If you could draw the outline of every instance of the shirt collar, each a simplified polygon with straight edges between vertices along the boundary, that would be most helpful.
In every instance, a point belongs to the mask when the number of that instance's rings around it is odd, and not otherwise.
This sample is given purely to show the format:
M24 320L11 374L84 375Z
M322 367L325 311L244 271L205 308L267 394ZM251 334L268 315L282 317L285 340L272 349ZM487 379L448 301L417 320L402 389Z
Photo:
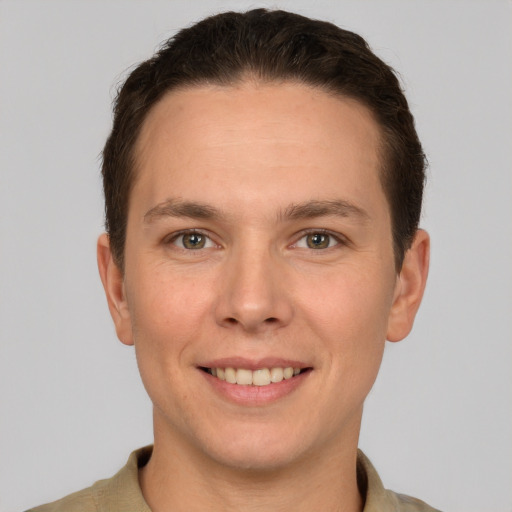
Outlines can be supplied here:
M111 481L109 492L116 496L116 501L119 505L128 504L133 512L152 512L144 498L138 481L138 470L147 463L151 455L153 447L147 446L132 452L125 467L118 472ZM363 512L394 512L396 508L396 501L393 494L385 489L380 478L372 464L362 451L358 450L357 465L357 479L359 490L363 498L364 505Z

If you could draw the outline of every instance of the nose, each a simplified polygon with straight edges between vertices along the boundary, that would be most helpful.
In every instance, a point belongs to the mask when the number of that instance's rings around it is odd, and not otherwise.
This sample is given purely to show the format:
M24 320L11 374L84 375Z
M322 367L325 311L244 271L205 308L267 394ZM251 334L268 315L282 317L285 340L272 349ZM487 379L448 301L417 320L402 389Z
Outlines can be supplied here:
M269 250L254 250L240 250L235 253L226 261L222 275L218 298L215 311L217 323L223 327L240 328L247 332L254 333L261 333L281 328L287 325L293 317L293 310L290 291L287 287L287 280L283 265L278 256L273 256Z

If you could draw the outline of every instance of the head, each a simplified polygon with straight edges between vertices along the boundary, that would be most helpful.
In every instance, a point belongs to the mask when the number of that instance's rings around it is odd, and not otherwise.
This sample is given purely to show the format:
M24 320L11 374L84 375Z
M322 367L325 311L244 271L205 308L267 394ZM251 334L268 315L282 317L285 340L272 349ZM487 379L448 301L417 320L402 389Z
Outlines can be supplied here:
M310 19L293 13L258 9L244 13L229 12L210 17L182 31L165 43L155 56L139 65L130 75L120 90L115 104L113 128L104 149L102 173L104 182L106 227L114 257L121 270L124 266L124 249L130 194L137 177L135 146L147 115L165 94L176 89L209 84L234 85L249 80L265 83L293 82L318 88L336 96L354 99L367 107L380 127L380 180L390 208L396 268L400 270L405 252L410 246L420 218L425 172L425 159L406 100L393 70L375 55L361 36L329 23Z
M362 38L333 26L286 13L259 10L244 14L229 13L208 19L180 33L153 58L131 73L117 100L113 130L105 149L104 169L108 235L100 237L98 248L99 267L117 333L123 343L135 346L140 374L154 405L155 454L163 444L187 451L181 460L219 463L223 468L274 469L331 457L333 450L355 454L363 403L377 375L385 340L398 341L408 334L423 292L428 264L428 235L416 229L420 209L424 162L407 106L393 73L369 51Z

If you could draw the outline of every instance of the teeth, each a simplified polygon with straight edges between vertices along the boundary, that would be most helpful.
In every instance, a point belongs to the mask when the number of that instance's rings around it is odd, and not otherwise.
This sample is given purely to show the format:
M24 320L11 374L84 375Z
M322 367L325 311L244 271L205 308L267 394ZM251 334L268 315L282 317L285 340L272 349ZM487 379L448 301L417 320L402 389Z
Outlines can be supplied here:
M226 368L225 371L225 379L228 383L235 384L236 382L236 370L232 368Z
M272 368L270 371L270 378L271 382L276 383L280 382L282 381L284 377L284 373L283 368Z
M290 379L292 376L293 378L294 369L291 367L288 367L284 368L284 379Z
M286 367L284 368L279 367L271 368L264 368L253 371L241 368L237 369L229 367L227 368L212 368L208 370L210 374L218 378L232 384L245 385L266 386L272 383L278 383L285 379L289 379L301 373L301 368Z
M257 370L253 372L252 373L252 384L256 385L257 386L265 386L271 383L270 370L265 368L263 369Z
M251 385L253 382L253 373L251 370L243 369L238 369L236 372L236 383L240 385Z

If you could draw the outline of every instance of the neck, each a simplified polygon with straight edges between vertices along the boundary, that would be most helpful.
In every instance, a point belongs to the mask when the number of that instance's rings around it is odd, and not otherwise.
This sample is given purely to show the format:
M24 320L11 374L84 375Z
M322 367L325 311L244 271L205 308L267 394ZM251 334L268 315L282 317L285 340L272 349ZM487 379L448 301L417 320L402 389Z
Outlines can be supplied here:
M363 502L358 490L356 472L358 428L350 443L339 443L339 449L332 450L332 446L316 449L314 454L307 454L292 463L267 470L240 469L227 466L205 456L204 452L199 452L181 439L174 439L161 435L155 428L155 442L152 457L146 466L140 470L139 478L143 494L152 512L163 512L168 510L193 512L208 510L213 512L231 510L246 512L269 510L277 512L293 510L297 512L310 512L319 510L337 512L362 512Z

